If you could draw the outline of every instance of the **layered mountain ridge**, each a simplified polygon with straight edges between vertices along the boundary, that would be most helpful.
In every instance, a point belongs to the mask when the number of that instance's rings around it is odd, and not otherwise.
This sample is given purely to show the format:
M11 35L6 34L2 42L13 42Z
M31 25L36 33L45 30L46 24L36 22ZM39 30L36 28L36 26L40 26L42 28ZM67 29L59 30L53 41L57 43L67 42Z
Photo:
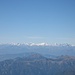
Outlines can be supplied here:
M53 59L47 58L46 58L43 56L39 54L33 54L27 57L18 58L12 59L7 60L3 61L0 62L0 75L75 75L75 57L67 56L62 56L54 59L52 58Z
M63 44L57 45L59 44L54 45L50 45L45 43L37 44L32 44L34 43L28 44L21 44L17 43L19 44L0 44L0 55L3 54L14 54L19 53L32 52L43 54L57 55L75 55L75 46L74 46L67 44Z

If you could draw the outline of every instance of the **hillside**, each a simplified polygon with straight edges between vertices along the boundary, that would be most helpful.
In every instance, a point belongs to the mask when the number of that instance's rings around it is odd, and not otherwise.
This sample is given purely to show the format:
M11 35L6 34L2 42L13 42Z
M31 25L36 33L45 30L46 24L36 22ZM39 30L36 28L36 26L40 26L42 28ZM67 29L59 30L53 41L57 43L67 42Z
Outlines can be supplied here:
M27 57L18 58L2 61L0 63L0 75L75 75L75 57L67 56L61 56L55 59L46 58L39 54L35 55L37 54L32 54L34 55L31 55Z

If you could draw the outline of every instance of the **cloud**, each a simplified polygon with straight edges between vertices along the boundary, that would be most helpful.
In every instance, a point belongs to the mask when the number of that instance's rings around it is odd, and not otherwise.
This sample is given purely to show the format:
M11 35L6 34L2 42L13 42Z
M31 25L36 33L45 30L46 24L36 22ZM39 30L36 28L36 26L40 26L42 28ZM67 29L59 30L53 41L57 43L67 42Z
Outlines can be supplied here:
M44 39L46 37L39 37L33 36L35 37L27 37L30 39Z
M59 38L57 39L66 40L75 40L75 38Z

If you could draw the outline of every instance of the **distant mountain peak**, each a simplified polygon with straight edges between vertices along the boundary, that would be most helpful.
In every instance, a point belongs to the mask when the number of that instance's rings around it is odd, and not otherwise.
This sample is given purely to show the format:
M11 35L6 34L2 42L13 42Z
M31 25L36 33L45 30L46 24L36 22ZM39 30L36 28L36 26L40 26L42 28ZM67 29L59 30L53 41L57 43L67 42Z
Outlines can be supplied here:
M34 46L48 46L50 44L44 43L30 43L27 45Z
M57 43L53 44L43 43L45 42L41 43L33 43L29 42L31 43L13 43L1 44L0 42L0 45L14 45L19 46L23 45L32 46L75 46L67 43L59 44Z

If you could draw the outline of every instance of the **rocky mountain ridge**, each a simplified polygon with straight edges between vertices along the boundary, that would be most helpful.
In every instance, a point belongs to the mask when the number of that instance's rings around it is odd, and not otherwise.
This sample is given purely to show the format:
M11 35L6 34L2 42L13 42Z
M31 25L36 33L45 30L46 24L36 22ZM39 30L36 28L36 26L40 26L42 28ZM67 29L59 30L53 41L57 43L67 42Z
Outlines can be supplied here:
M2 61L0 63L0 75L75 75L75 57L67 56L62 56L55 59L46 58L42 56L39 54L35 55L37 54L34 54L28 57L18 58Z

